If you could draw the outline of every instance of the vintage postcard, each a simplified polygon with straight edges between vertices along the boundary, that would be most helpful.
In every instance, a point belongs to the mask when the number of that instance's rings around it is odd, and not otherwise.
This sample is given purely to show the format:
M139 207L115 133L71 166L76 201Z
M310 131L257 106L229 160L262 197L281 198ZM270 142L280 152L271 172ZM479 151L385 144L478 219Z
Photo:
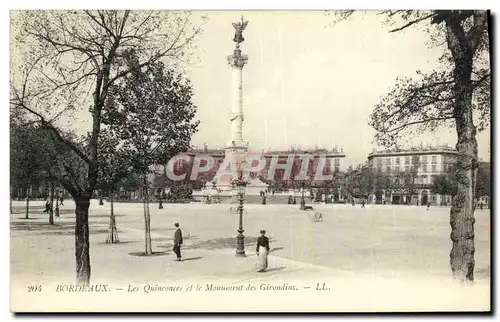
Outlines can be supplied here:
M486 10L198 11L138 10L11 10L10 17L10 247L11 311L18 312L487 312L491 310L491 211L490 115L491 89L490 48L491 16Z

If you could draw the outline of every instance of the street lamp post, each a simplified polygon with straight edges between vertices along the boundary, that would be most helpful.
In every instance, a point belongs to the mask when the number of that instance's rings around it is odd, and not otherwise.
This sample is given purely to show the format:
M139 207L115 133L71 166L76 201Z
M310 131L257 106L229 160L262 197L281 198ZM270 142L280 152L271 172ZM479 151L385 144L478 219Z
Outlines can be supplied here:
M237 241L236 256L240 256L242 257L246 256L245 251L244 242L244 238L243 231L244 233L243 224L243 212L244 196L247 183L241 177L237 180L233 182L233 186L236 186L238 197L239 204L238 208L239 216L239 226L237 231L238 233L237 237Z

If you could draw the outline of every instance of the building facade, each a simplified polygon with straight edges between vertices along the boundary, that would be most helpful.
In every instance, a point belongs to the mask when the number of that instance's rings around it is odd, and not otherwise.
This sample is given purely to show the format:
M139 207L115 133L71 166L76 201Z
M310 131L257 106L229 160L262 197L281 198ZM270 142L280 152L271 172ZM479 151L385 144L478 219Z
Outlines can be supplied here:
M375 151L369 154L368 159L368 167L374 172L392 177L393 182L399 183L402 187L405 183L412 186L412 193L406 189L396 186L388 193L382 194L381 202L397 204L418 204L423 205L429 203L436 205L451 205L451 196L434 194L430 190L431 185L435 177L447 171L456 161L458 153L455 149L447 145L442 146L428 147L421 147L404 150L397 149L389 150ZM410 177L411 183L404 182L402 182Z

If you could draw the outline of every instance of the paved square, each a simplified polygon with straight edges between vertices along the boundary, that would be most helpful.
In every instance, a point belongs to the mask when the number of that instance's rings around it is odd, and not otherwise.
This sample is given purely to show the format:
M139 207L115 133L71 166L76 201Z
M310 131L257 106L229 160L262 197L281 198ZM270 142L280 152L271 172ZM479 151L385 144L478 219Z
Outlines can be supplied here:
M324 222L312 222L312 212L299 211L298 205L245 205L244 222L247 258L234 257L238 220L238 215L230 213L228 204L165 204L163 209L157 209L157 204L151 205L153 251L156 255L148 258L135 255L144 251L144 221L141 203L115 203L115 211L120 244L105 244L109 219L109 203L100 207L95 199L91 204L90 215L92 283L160 283L175 280L210 280L218 283L235 284L243 282L262 283L281 281L315 282L334 279L336 289L345 288L343 297L350 293L354 299L367 292L369 283L373 290L395 283L417 281L431 285L437 281L445 283L451 279L449 264L449 252L451 248L449 221L449 208L409 206L367 205L366 209L349 205L312 205L323 214ZM28 283L75 283L74 236L74 202L67 200L53 226L48 225L47 215L41 214L43 202L32 202L31 219L24 220L24 202L13 202L15 214L11 215L11 274L13 286L21 288ZM476 211L476 264L475 273L476 283L489 289L490 267L490 214L488 210ZM255 242L261 229L265 229L271 243L270 270L263 274L256 272ZM184 234L183 262L175 262L172 244L175 221L179 222Z

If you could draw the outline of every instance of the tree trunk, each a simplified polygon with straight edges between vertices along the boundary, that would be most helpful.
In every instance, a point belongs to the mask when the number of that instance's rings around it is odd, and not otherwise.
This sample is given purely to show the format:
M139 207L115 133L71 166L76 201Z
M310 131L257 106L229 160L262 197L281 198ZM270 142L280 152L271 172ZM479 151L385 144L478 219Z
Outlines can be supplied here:
M49 224L52 225L54 224L54 216L53 212L54 206L53 208L54 202L54 190L55 190L54 186L54 182L51 182L50 193L50 202L49 219ZM58 203L57 199L56 201L56 205Z
M457 179L458 183L457 196L453 199L450 211L451 240L453 244L450 254L450 264L454 278L464 282L472 282L474 278L474 255L475 251L474 242L475 178L478 165L476 131L473 121L472 108L472 84L471 79L473 56L469 45L461 39L461 32L456 25L448 25L447 36L448 46L452 53L455 62L454 77L455 84L454 89L455 100L454 113L457 136L457 143L456 148L459 154L457 161Z
M110 222L109 226L107 240L106 238L106 243L119 243L119 240L116 225L116 221L114 213L114 192L110 190L109 192L110 204Z
M30 196L29 191L29 184L28 187L26 189L26 208L25 219L29 219L29 200Z
M56 204L55 213L55 217L60 217L59 208L59 192L57 189L56 194Z
M144 176L143 185L143 194L144 200L143 204L144 208L145 228L145 255L152 255L152 247L150 227L150 214L149 207L148 192L148 188L146 176Z
M76 215L75 236L75 255L76 263L77 283L80 284L87 285L90 283L91 269L89 247L90 249L89 238L89 226L88 222L90 201L90 196L75 196L76 209L75 211Z

